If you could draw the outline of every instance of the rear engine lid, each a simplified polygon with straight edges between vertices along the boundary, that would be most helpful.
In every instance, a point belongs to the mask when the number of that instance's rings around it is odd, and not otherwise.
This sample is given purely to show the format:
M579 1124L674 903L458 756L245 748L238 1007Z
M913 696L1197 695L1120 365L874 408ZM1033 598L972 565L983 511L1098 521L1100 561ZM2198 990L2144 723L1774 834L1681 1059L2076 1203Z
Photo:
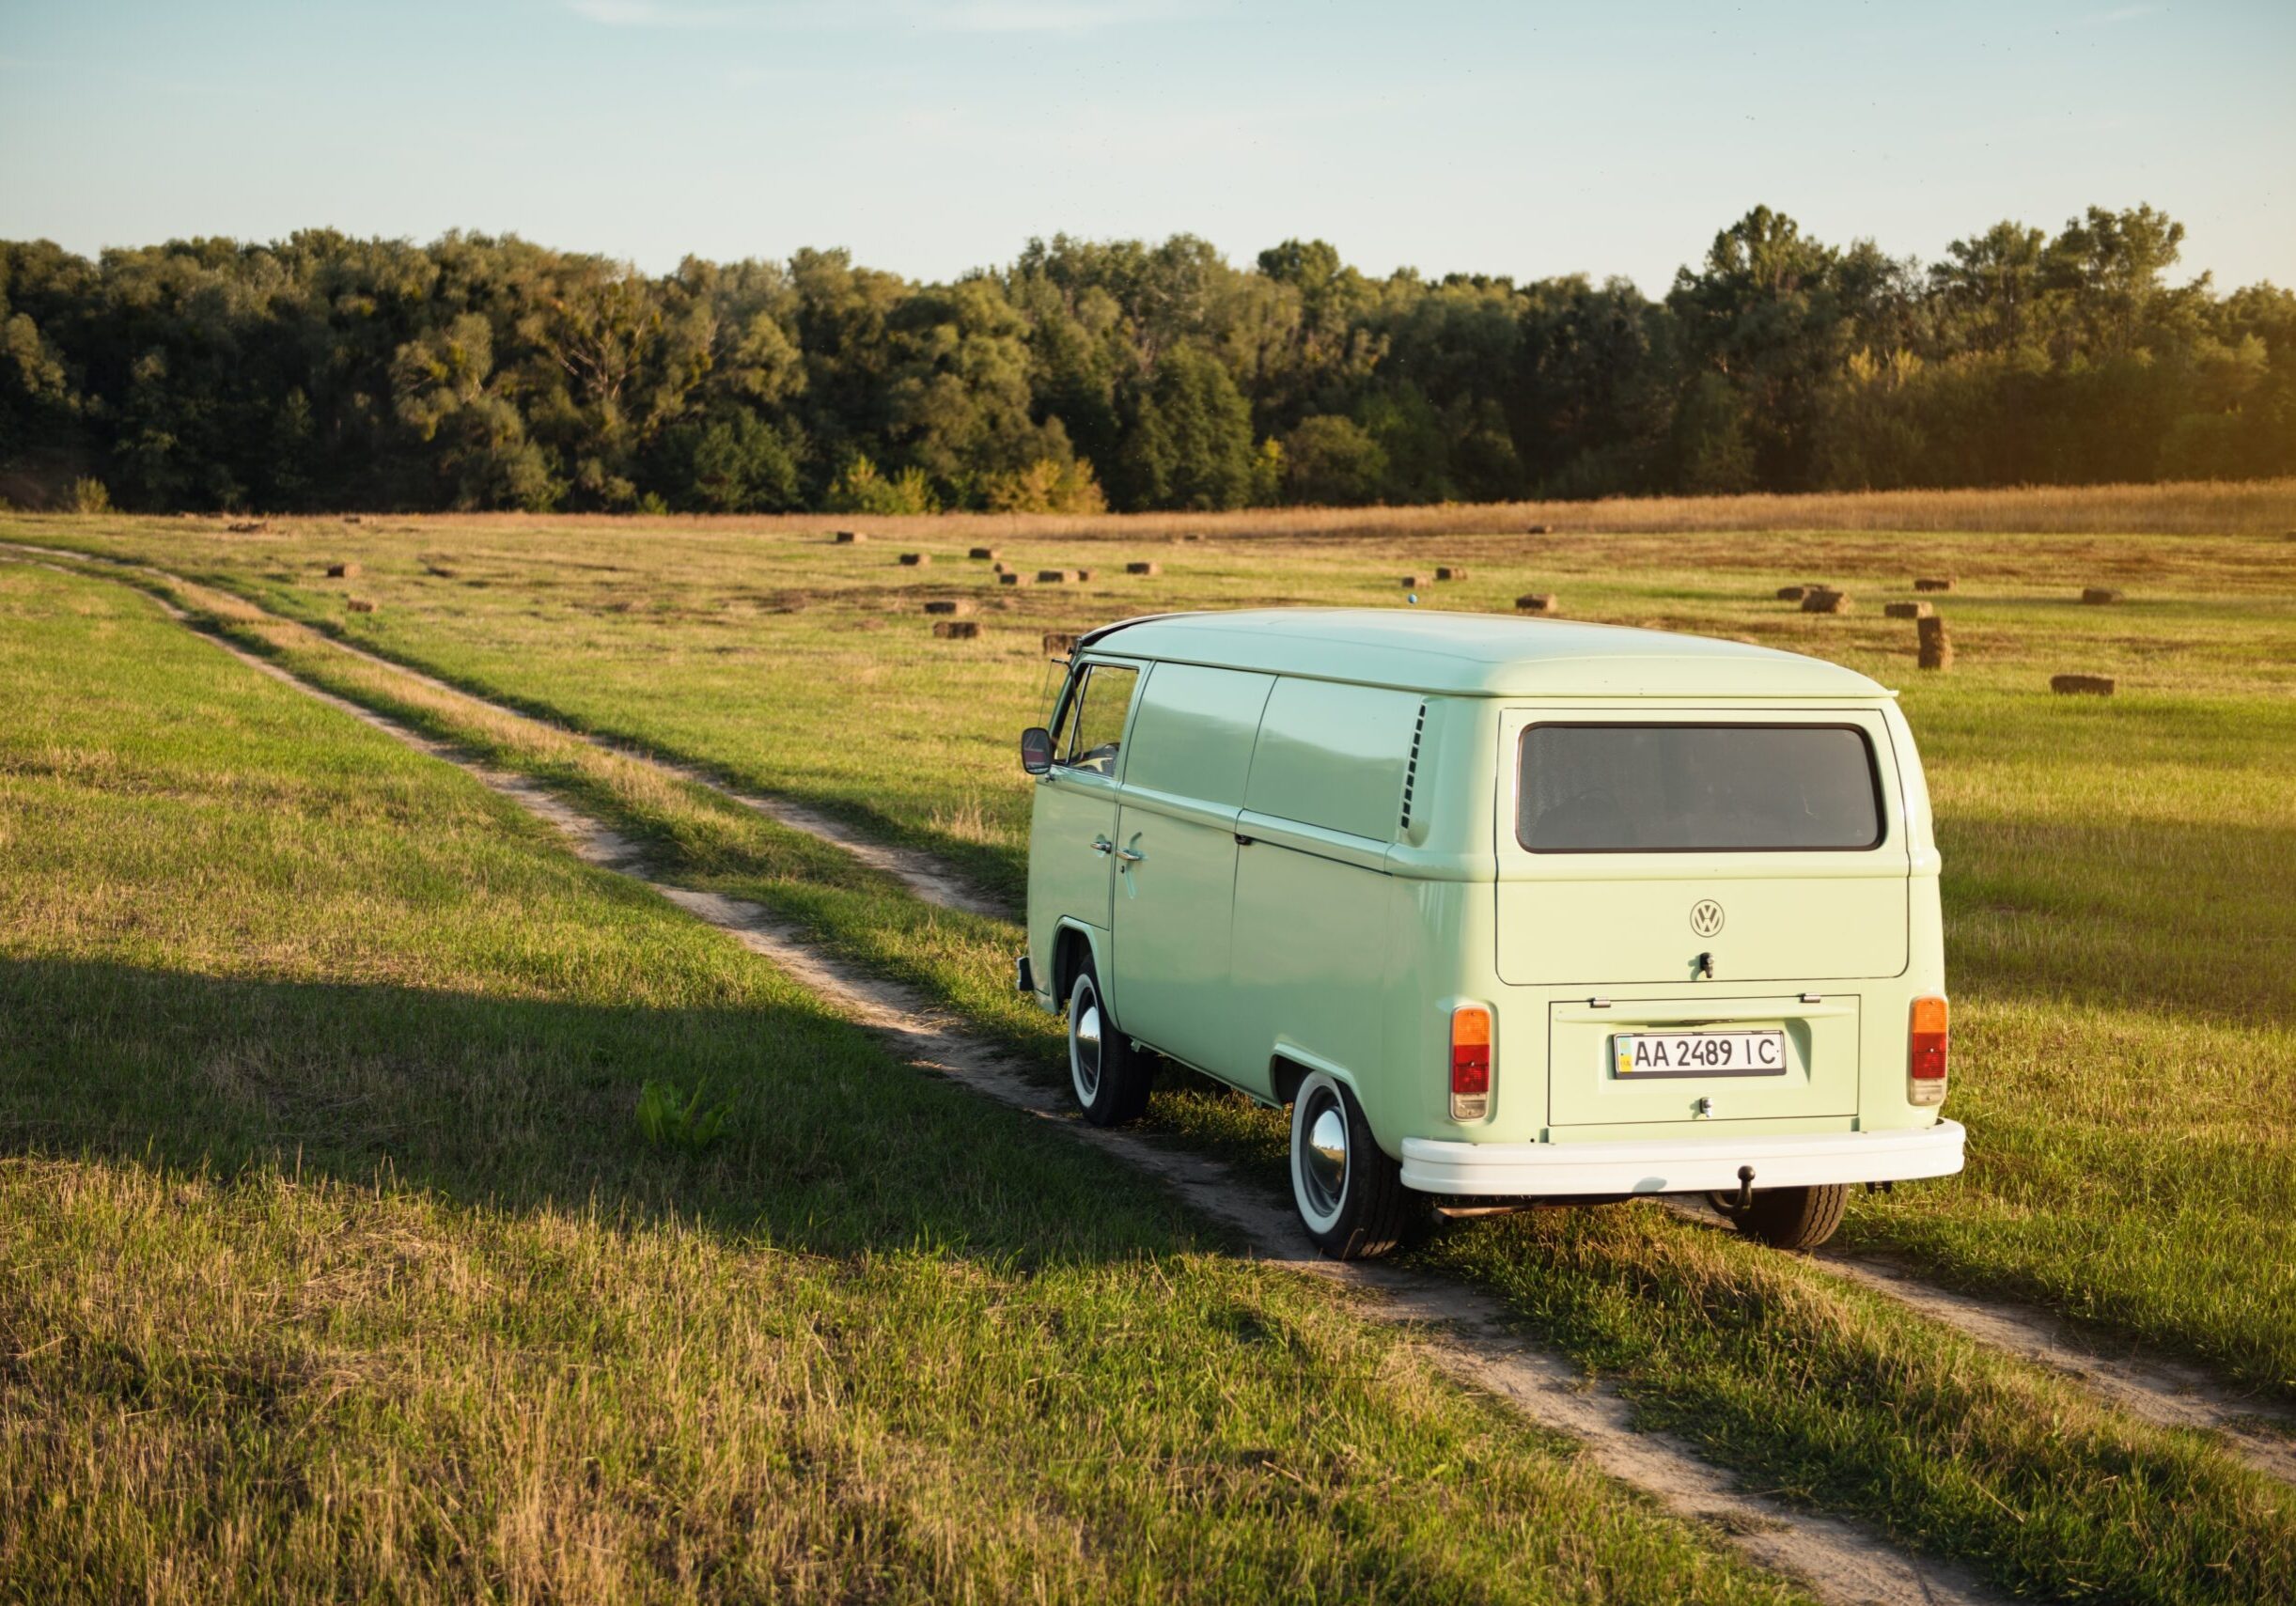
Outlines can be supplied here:
M1890 736L1876 709L1654 709L1627 708L1511 710L1502 723L1495 968L1508 985L1590 987L1836 981L1898 975L1907 967L1910 852Z

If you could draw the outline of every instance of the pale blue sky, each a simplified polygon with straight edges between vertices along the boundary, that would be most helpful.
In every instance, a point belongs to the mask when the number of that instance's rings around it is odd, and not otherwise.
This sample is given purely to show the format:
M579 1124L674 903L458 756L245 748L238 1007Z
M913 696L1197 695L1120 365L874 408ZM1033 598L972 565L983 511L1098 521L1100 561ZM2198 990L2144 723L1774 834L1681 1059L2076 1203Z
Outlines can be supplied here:
M661 271L689 251L723 259L845 244L867 263L929 278L1008 260L1032 234L1204 235L1238 261L1288 236L1324 236L1367 271L1627 273L1654 292L1724 225L1758 201L1792 213L1820 237L1923 256L2006 216L2054 228L2085 205L2152 202L2188 224L2187 268L2296 285L2296 2L1693 6L1216 4L1209 0L420 0L326 4L0 0L0 237L46 236L80 251L199 233L270 239L308 224L424 240L455 226L606 252Z

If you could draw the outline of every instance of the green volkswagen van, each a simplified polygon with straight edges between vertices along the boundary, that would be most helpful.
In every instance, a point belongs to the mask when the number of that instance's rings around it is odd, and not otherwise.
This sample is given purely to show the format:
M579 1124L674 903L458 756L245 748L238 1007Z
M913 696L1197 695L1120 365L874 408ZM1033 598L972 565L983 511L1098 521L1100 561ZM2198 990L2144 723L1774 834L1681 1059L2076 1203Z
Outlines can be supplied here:
M1023 990L1067 1019L1072 1090L1088 1120L1114 1125L1142 1112L1159 1059L1179 1062L1273 1106L1289 1105L1291 1187L1306 1230L1328 1255L1369 1256L1395 1244L1414 1213L1672 1193L1708 1193L1750 1235L1795 1249L1819 1244L1837 1226L1851 1185L1950 1175L1961 1166L1963 1128L1940 1116L1948 1058L1936 853L1924 775L1894 694L1860 674L1807 657L1726 641L1571 622L1427 612L1300 609L1158 616L1114 624L1081 637L1049 726L1023 733L1023 764L1035 780Z

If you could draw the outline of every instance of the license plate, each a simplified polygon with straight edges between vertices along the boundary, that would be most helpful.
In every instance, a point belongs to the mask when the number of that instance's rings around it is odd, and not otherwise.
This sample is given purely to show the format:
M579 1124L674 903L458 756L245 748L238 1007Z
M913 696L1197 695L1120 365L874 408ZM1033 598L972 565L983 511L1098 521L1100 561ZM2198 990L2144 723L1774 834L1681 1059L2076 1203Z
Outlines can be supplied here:
M1782 1030L1622 1034L1614 1037L1614 1064L1617 1078L1640 1080L1692 1077L1783 1075L1787 1071L1786 1035Z

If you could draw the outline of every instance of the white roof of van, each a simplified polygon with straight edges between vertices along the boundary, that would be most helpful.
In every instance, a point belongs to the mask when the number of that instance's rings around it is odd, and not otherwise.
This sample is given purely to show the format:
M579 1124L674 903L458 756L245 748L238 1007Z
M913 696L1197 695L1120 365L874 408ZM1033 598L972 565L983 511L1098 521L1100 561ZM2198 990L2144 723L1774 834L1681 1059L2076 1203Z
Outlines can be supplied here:
M1430 610L1295 608L1152 616L1091 632L1086 647L1108 653L1446 694L1556 696L1876 697L1894 694L1862 674L1818 659L1733 641L1585 622Z

